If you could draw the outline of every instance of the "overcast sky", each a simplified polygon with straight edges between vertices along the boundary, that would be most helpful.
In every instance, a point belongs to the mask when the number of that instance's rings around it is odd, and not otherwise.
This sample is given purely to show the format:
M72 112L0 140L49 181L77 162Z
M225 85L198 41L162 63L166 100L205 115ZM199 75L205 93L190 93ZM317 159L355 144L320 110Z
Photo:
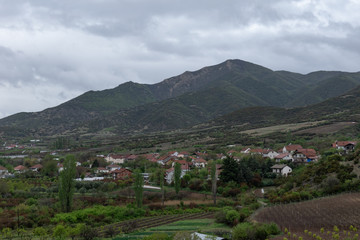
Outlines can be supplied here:
M296 0L170 0L0 0L0 118L19 112L39 111L59 104L90 90L101 90L115 87L124 82L155 83L189 70L193 71L203 67L220 63L228 59L240 59L255 63L275 70L285 70L302 73L307 73L318 70L360 71L360 0Z

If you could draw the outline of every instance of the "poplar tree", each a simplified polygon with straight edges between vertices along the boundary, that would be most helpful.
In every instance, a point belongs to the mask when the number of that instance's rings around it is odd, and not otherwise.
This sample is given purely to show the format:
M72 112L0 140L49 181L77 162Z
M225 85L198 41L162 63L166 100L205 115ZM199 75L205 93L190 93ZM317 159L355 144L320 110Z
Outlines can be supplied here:
M74 190L75 186L75 182L74 180L76 173L76 166L75 157L72 155L67 155L63 164L63 169L60 173L59 182L59 198L61 205L62 210L66 212L70 212L72 207Z
M211 174L212 190L213 199L214 203L214 205L216 205L216 201L217 185L217 178L216 165L216 161L212 161L211 164L211 170L210 168Z
M176 194L178 194L180 189L180 183L181 171L181 167L180 163L176 162L174 168L174 185Z
M135 172L135 176L134 185L133 187L135 192L136 204L138 208L140 208L142 207L143 197L143 186L144 184L143 175L142 175L140 170L136 170Z

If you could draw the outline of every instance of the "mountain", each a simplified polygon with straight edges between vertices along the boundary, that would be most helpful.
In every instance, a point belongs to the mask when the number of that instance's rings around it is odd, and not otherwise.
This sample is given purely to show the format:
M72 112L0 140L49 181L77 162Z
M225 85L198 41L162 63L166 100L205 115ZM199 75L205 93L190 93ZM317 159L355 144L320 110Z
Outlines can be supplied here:
M238 110L213 120L204 127L215 126L223 126L228 127L238 125L246 125L250 128L260 127L264 125L269 126L274 125L324 120L331 122L332 121L349 121L356 122L360 121L360 86L355 88L340 96L328 99L320 103L308 106L289 109L274 107L251 107Z
M0 134L30 135L35 136L61 134L76 134L101 131L105 129L120 133L144 132L171 130L189 127L206 122L237 110L248 107L262 106L287 107L301 106L320 102L326 99L340 95L360 84L360 73L328 72L320 71L305 75L283 71L273 71L267 68L251 63L239 60L228 60L217 65L206 67L194 72L187 72L152 85L129 82L122 84L115 88L101 91L89 91L80 96L58 106L34 113L19 113L0 120Z

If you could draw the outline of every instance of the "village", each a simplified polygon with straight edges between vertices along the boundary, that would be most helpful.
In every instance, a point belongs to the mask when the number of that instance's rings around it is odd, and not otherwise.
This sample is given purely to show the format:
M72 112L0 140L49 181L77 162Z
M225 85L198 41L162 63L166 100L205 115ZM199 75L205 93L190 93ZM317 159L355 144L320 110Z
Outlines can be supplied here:
M269 170L270 173L285 177L291 174L293 170L291 166L303 165L318 161L321 156L316 150L304 148L298 144L288 144L277 150L246 147L239 151L235 150L230 150L225 153L215 154L209 154L205 151L188 152L184 151L171 151L164 154L156 153L141 154L137 155L133 154L119 154L97 155L87 160L76 162L77 174L77 181L97 181L106 179L123 180L131 178L135 165L130 163L142 161L144 165L150 164L165 169L165 177L166 183L170 185L174 179L174 167L175 163L179 163L181 167L181 178L194 169L199 170L203 169L208 172L208 160L216 160L217 176L219 176L222 170L222 160L228 157L230 157L239 162L245 156L255 156L270 160L273 164ZM61 154L67 153L67 151L40 151L41 155L35 159L31 159L26 155L26 151L22 151L23 155L6 155L6 151L17 149L24 150L31 147L37 140L32 140L29 146L13 144L8 145L4 144L3 148L4 154L3 159L9 159L6 166L0 166L0 178L12 178L20 176L40 177L44 167L44 160L41 156L49 155L51 159L56 161L56 175L64 169L61 160ZM354 150L357 143L356 141L336 141L331 144L332 149L338 150L341 153L346 153ZM145 183L150 183L152 172L148 172L144 168L143 175ZM11 163L17 163L23 161L18 165L12 165Z

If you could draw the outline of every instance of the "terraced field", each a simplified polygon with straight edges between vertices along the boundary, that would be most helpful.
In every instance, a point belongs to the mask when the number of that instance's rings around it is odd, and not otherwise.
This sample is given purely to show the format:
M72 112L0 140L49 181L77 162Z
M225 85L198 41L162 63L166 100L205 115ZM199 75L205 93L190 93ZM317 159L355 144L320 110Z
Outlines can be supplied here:
M194 219L213 218L215 213L211 212L206 212L204 213L185 214L173 215L169 215L153 217L125 221L109 225L98 229L99 235L102 237L110 236L109 235L110 232L112 236L119 234L120 232L129 233L137 230L150 228L164 225L182 220Z
M203 233L213 235L218 235L229 234L232 229L228 226L220 223L216 223L214 219L204 218L206 219L197 219L183 220L155 227L149 228L143 231L139 231L114 238L113 240L127 240L140 239L144 237L149 236L153 234L161 234L174 235L180 232L196 232L200 231Z

